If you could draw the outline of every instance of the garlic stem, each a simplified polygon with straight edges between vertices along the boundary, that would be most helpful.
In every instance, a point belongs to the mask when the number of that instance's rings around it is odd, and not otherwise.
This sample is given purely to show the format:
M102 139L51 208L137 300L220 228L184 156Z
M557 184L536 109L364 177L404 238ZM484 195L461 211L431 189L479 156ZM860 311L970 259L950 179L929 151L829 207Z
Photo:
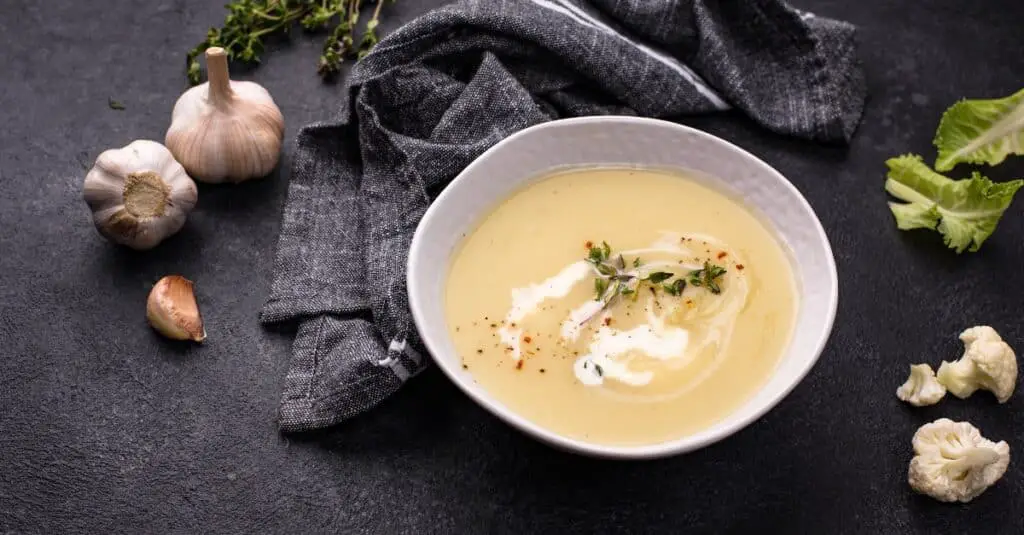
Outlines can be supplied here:
M217 105L226 104L232 100L234 93L230 85L227 55L224 49L220 47L212 47L205 50L205 55L207 66L207 72L209 87L209 100L212 104Z

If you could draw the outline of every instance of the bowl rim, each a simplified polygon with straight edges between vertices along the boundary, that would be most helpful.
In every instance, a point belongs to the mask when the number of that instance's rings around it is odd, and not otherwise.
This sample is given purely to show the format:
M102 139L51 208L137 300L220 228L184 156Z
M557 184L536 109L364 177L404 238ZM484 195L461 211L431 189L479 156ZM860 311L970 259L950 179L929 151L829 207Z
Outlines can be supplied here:
M431 355L442 346L441 340L427 329L422 293L416 275L420 261L430 255L421 232L440 211L446 198L492 153L502 150L517 139L546 129L557 128L565 124L616 123L631 125L650 125L679 129L706 142L722 144L753 163L782 183L812 217L816 237L825 250L828 270L826 274L830 289L824 327L807 362L793 373L787 385L743 417L731 421L727 420L739 407L718 423L695 433L660 443L639 445L612 445L598 444L568 437L534 423L513 410L480 395L483 386L474 387L460 375L458 367L440 358L432 359L448 379L479 405L512 427L555 448L597 458L628 460L656 459L691 452L720 441L748 427L776 406L800 384L820 358L831 336L838 308L838 274L833 249L819 217L805 197L783 174L750 152L722 138L691 127L660 119L629 116L600 115L594 116L557 119L530 126L505 137L480 154L455 177L429 206L417 225L410 244L406 277L409 305L416 328L427 350ZM450 262L451 252L444 257Z

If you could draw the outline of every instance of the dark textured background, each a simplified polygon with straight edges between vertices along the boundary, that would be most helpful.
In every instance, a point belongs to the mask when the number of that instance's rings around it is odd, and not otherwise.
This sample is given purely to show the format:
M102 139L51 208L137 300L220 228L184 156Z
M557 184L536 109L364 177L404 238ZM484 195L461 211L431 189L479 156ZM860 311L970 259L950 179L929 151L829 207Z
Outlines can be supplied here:
M1024 533L1024 392L1000 407L986 394L921 410L904 406L892 394L912 363L958 356L957 332L976 323L991 323L1017 350L1024 350L1020 320L1024 254L1024 201L1018 199L981 253L958 257L942 247L935 235L898 233L886 208L882 184L885 158L907 150L934 156L930 141L942 110L958 97L1003 97L1024 85L1024 2L798 0L795 6L858 24L870 95L863 124L850 148L824 147L768 135L740 117L722 116L682 120L738 143L783 171L812 202L833 242L841 280L840 310L831 343L810 376L776 409L746 430L712 447L675 459L641 463L595 461L553 451L503 425L459 393L436 369L424 373L379 410L328 432L284 438L274 422L289 351L289 335L261 330L256 317L267 293L287 173L235 187L201 187L199 204L182 233L144 255L116 248L97 236L81 198L81 179L99 152L140 138L163 139L172 105L184 87L182 54L222 17L222 1L103 2L3 0L0 7L0 400L0 533L373 533L682 532L749 533L772 527L787 533ZM911 493L904 481L912 434L919 425L940 416L971 420L991 439L1008 439L1015 457L1004 479L969 506L943 505ZM339 101L340 87L321 84L313 72L320 40L300 37L267 53L263 66L244 76L267 86L283 110L288 125L285 162L299 126L330 115ZM210 338L201 348L168 343L151 332L144 320L144 301L152 282L171 272L195 279ZM387 30L440 2L400 0L385 9ZM996 179L1024 176L1021 158L990 173ZM124 103L124 112L108 109L108 97Z

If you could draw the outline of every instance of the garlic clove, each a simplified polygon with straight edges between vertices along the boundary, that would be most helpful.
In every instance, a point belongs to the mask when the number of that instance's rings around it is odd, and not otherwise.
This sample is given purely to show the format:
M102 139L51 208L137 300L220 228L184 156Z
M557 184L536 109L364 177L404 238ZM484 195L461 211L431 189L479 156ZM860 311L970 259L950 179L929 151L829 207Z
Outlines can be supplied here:
M176 340L189 340L200 342L205 341L206 333L194 293L193 282L179 275L170 275L162 278L154 286L147 299L147 319L153 328L166 337Z
M200 181L212 183L230 182L235 183L269 174L279 161L284 132L284 118L268 91L256 83L230 80L226 53L221 47L210 47L205 53L209 81L189 89L179 97L172 112L172 120L165 139L166 145L190 175Z

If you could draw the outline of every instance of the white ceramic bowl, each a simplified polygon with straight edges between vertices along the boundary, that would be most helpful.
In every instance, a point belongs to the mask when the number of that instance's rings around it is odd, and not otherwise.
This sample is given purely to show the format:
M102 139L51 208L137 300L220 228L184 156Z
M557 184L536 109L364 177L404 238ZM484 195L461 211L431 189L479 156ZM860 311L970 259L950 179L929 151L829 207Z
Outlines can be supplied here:
M436 363L450 379L479 404L509 424L553 446L586 455L615 458L655 458L692 451L722 439L750 424L780 402L805 376L820 356L831 331L839 298L836 268L830 245L819 220L803 196L781 174L756 157L729 142L700 131L665 121L619 116L600 116L552 121L522 130L493 146L458 175L427 210L413 237L408 264L409 302L419 333ZM776 234L788 254L798 282L799 308L793 338L780 362L764 386L739 409L706 430L664 443L640 446L606 446L561 436L524 418L493 397L462 368L446 326L444 288L451 257L465 235L499 203L528 182L559 169L606 165L680 169L740 200Z

